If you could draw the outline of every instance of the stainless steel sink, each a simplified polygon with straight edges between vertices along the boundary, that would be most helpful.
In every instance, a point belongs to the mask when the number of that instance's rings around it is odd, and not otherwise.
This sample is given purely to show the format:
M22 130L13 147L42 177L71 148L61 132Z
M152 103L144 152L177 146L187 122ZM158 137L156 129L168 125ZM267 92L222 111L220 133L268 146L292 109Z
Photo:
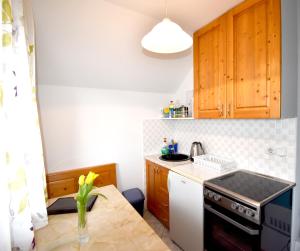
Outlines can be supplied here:
M184 154L176 153L178 154L169 154L160 156L159 159L160 159L164 161L175 162L186 161L190 159L190 157L188 155Z

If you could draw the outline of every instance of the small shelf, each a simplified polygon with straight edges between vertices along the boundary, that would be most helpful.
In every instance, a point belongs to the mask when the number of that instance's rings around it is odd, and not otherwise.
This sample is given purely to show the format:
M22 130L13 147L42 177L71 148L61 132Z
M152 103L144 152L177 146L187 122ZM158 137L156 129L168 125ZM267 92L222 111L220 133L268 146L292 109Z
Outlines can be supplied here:
M145 120L194 120L194 119L193 117L179 118L169 118L155 117L150 118L152 117L148 118L143 119Z
M162 120L192 120L195 118L191 117L188 117L184 118L159 118Z

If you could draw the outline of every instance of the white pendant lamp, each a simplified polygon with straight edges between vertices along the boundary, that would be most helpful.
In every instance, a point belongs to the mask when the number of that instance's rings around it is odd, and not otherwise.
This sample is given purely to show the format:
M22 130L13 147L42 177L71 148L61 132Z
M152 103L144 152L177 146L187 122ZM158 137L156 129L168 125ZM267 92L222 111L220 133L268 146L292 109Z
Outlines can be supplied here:
M192 46L193 42L192 37L188 34L177 24L173 22L167 18L167 4L166 7L166 16L161 22L154 26L152 30L147 34L143 38L141 42L143 48L149 51L166 54L180 52L188 49Z

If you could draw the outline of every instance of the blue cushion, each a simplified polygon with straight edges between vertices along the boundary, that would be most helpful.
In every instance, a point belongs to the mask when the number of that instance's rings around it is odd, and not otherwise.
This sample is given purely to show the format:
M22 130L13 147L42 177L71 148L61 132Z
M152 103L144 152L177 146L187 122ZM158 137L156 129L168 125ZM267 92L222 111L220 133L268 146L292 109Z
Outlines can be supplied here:
M136 210L143 218L144 205L144 202L145 198L143 193L140 189L136 188L132 188L134 189L125 190L127 191L122 192L123 195Z
M136 203L144 200L145 198L143 192L138 188L133 188L122 192L123 196L131 203Z

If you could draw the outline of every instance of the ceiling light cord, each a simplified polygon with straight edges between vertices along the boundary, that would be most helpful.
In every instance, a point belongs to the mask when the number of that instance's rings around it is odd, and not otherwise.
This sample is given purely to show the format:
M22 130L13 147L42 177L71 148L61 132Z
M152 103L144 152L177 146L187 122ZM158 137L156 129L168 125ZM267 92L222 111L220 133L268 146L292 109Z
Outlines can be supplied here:
M167 0L165 0L165 18L167 18L168 13Z

